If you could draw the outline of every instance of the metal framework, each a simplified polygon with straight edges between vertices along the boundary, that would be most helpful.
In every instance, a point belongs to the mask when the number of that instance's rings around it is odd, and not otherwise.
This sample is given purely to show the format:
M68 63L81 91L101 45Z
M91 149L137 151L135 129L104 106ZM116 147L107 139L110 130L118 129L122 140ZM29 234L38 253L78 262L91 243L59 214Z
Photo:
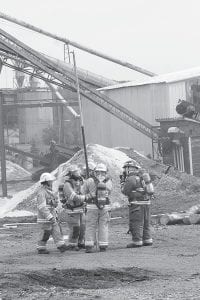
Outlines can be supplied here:
M146 75L151 77L156 75L156 74L150 71L144 69L140 67L134 65L128 62L117 59L106 54L95 50L80 44L76 42L51 33L46 31L42 29L22 21L12 17L0 12L0 18L1 18L24 27L29 29L31 30L47 36L60 41L64 43L64 44L71 45L79 49L94 55L115 63L138 72Z
M76 92L76 77L72 72L66 71L66 69L26 45L11 35L1 29L0 30L0 59L2 64L13 69L15 69L39 78L43 80L70 90ZM157 140L158 136L157 132L153 129L152 125L147 122L116 102L100 92L91 88L80 79L80 93L81 95L94 103L132 127L154 140Z

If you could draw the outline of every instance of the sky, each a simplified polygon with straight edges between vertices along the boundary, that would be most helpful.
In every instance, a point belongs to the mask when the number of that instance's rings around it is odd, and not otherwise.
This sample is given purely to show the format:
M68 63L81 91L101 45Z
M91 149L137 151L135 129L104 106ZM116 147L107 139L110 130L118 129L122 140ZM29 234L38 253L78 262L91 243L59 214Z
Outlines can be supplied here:
M200 66L200 0L125 0L121 1L117 0L75 0L71 1L65 0L28 0L1 0L0 12L7 14L13 17L31 24L50 32L66 38L93 49L122 60L126 61L155 73L160 74L187 69ZM75 50L77 65L80 67L111 79L120 80L132 80L147 77L127 68L112 63L72 47L69 50ZM0 27L36 50L60 59L64 58L63 43L23 28L17 25L4 20L0 18ZM0 80L0 86L7 87L12 86L11 74L14 72L4 67Z

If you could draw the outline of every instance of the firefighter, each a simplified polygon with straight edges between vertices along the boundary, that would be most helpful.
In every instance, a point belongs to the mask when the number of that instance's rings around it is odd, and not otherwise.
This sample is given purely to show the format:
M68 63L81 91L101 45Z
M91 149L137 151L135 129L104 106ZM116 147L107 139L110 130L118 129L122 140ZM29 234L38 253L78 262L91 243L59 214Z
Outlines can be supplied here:
M109 196L111 192L112 187L112 183L111 179L107 175L108 170L106 165L101 163L96 166L94 173L94 177L91 177L86 180L83 187L85 194L89 194L91 196L85 201L87 202L86 225L86 232L85 239L86 253L91 253L95 251L94 247L96 243L96 233L97 231L97 236L99 248L102 252L107 250L108 244L108 233L110 217L110 209L111 211Z
M81 176L81 170L75 165L71 165L66 176L66 179L63 188L63 196L62 193L62 187L59 188L61 201L63 203L63 207L67 210L67 214L68 216L67 221L69 229L69 239L68 250L78 250L85 247L85 208L85 202L87 195L83 195L81 190L83 182L83 178Z
M52 184L55 178L52 174L48 173L43 173L40 177L40 182L41 186L38 192L37 197L37 204L38 212L37 221L41 228L40 239L37 246L38 254L49 254L49 252L46 248L46 244L52 234L52 236L54 241L58 249L62 252L66 251L67 247L63 239L57 219L57 215L56 208L58 204L58 199L54 194L52 190Z
M93 161L88 161L88 165L89 177L94 177L94 172L96 165ZM86 170L86 166L85 164L82 168L81 177L82 175L83 179L86 179L87 177Z
M132 243L128 244L126 248L132 248L144 246L151 246L153 242L152 239L150 222L151 224L150 201L152 196L154 192L154 189L149 174L138 165L134 160L130 160L125 163L123 167L123 175L120 177L121 181L121 189L122 193L128 197L129 205L129 228L132 235Z

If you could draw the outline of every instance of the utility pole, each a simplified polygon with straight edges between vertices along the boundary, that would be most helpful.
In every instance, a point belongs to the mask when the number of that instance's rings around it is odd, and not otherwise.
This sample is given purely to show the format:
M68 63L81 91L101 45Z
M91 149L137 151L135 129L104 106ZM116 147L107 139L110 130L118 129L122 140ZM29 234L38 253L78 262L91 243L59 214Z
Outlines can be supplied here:
M6 159L5 150L4 133L4 121L3 104L3 94L1 90L0 92L0 144L1 162L1 175L2 189L3 197L7 197L7 188L6 171Z
M78 76L76 64L76 60L74 51L71 52L73 56L74 69L76 80L76 84L78 100L79 106L80 114L81 130L83 143L84 151L85 160L86 168L86 173L87 179L89 176L89 172L88 161L86 145L85 135L84 124L82 108L82 105L80 93L79 81Z

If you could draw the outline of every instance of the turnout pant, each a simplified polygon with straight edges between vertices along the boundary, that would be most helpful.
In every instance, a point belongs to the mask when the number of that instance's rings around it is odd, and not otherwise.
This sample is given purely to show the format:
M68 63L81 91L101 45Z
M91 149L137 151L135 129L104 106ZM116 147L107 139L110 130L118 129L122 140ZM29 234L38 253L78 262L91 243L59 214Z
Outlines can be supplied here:
M132 204L129 208L129 223L130 229L132 236L132 241L137 245L142 245L143 243L147 244L152 243L151 230L151 218L150 205L144 205L146 204L140 205Z
M63 237L61 233L60 228L57 222L53 224L51 223L38 223L38 225L40 229L39 240L37 245L37 249L39 250L46 249L46 245L48 240L50 240L49 239L51 235L57 247L58 248L63 245L65 244Z
M100 209L95 206L96 207L92 209L88 208L86 215L86 227L85 242L85 246L93 247L96 243L98 241L99 248L100 247L107 247L108 245L109 229L110 215L110 211L106 208Z
M69 237L68 241L69 245L75 246L79 245L77 244L84 245L85 243L85 213L81 212L83 213L68 213L67 220L69 231Z

